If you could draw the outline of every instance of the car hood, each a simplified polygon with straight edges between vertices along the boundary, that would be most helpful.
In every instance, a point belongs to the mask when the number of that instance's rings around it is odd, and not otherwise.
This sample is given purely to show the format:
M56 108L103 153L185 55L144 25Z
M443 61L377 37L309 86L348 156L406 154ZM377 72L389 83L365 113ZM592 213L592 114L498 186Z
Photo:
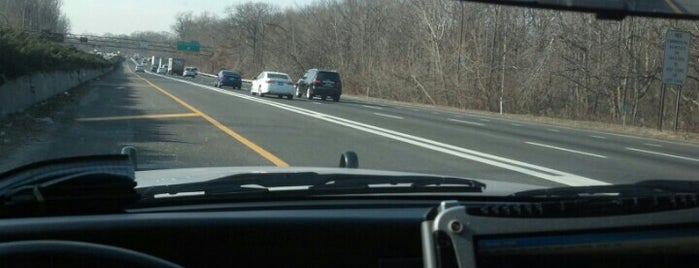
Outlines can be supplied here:
M341 174L364 175L403 176L413 175L428 176L443 176L441 175L378 170L364 169L330 168L308 167L209 167L205 168L189 168L167 169L136 171L137 188L159 185L169 185L185 183L198 182L220 178L226 176L249 173L297 173L314 172L320 174ZM487 185L482 193L476 193L480 195L503 196L527 190L547 188L542 186L482 179L475 179ZM474 179L472 178L463 178L466 179Z

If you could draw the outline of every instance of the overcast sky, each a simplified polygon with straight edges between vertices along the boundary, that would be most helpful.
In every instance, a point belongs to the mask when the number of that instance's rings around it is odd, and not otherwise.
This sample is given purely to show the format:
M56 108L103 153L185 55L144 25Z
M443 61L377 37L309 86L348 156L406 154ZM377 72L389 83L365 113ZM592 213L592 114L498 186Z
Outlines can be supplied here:
M251 0L120 0L116 1L96 0L64 0L62 9L71 22L71 33L78 34L95 34L100 35L105 33L120 34L129 34L136 31L171 31L170 26L174 24L174 19L177 13L191 11L196 15L207 11L220 17L224 15L224 10L226 6L248 2ZM267 2L283 8L303 6L314 1L312 0L255 0L254 2Z

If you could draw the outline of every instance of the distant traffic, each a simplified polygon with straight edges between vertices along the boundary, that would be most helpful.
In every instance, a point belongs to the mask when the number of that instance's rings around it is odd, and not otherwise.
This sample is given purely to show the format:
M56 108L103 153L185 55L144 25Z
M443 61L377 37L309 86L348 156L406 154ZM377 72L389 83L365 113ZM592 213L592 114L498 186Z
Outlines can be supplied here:
M342 94L342 85L340 74L335 70L315 68L311 68L304 73L295 83L287 73L270 70L260 72L254 79L246 81L251 84L249 94L263 97L271 95L281 98L293 99L295 97L304 97L309 100L319 96L323 101L329 98L338 103ZM184 77L196 78L200 74L199 68L195 66L185 66L185 60L180 58L162 58L154 56L147 58L142 58L138 55L134 55L133 59L137 64L133 71L138 72L143 72L147 69L152 73L167 75L176 75ZM244 80L239 71L228 69L221 69L216 75L201 73L215 79L213 86L219 88L228 87L235 89L242 90ZM150 64L150 69L146 68L146 64Z

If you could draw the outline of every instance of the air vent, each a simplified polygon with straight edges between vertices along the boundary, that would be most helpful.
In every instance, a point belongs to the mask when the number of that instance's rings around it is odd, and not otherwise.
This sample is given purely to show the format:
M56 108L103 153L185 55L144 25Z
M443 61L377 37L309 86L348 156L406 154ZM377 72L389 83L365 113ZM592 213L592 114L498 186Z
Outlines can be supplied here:
M634 198L604 197L586 198L575 200L553 201L526 203L487 205L471 207L467 208L468 214L477 216L500 217L514 217L535 218L558 217L579 217L602 216L633 214L682 209L699 207L699 199L696 194L674 194L670 195L639 197Z

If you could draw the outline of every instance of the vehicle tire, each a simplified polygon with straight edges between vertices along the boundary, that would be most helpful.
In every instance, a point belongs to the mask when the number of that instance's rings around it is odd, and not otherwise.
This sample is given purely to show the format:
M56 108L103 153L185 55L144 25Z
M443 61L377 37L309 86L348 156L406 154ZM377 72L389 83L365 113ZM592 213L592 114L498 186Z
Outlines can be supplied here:
M293 93L292 95L287 95L287 98L290 100L292 100L294 97Z
M313 95L312 94L311 89L310 87L306 89L306 98L310 100L313 99Z
M333 98L333 102L339 102L340 98L340 95L334 95Z
M280 99L283 98L283 95L278 95L276 96Z
M298 86L296 86L295 89L295 96L297 97L301 97L302 95L300 91Z
M323 95L322 97L321 95L321 100L325 101L327 98L327 96Z

